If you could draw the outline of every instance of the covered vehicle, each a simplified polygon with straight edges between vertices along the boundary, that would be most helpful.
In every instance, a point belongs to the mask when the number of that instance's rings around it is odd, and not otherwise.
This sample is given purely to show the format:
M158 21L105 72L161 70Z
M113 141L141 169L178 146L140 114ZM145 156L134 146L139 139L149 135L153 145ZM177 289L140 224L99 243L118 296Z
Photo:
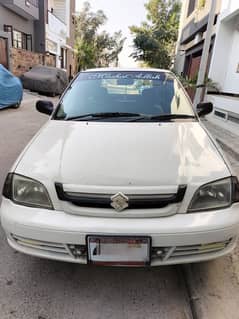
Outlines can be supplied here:
M61 94L66 87L68 83L67 75L65 71L61 69L53 67L38 65L33 67L30 71L26 72L21 78L23 83L24 88L33 91L41 93L45 93L53 95L57 95Z
M23 94L23 90L22 86L21 81L10 72L2 65L0 63L0 109L2 109L10 106L14 107L18 107L20 106Z

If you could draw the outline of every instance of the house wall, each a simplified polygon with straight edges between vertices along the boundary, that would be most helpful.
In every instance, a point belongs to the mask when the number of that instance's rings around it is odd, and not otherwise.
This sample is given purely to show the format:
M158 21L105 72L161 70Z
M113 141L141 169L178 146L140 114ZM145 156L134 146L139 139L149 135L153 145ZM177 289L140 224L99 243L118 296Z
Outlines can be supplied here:
M206 99L213 102L214 106L214 111L221 111L225 116L223 120L231 119L229 120L239 123L239 0L223 0L222 5L222 11L218 23L216 35L215 46L209 73L209 77L218 84L219 92L216 94L207 94Z
M19 15L0 4L0 36L8 40L8 56L9 68L15 75L19 76L30 69L35 65L40 64L51 66L61 67L61 48L64 48L67 58L66 70L69 76L72 76L75 72L74 53L73 49L74 43L74 27L72 15L75 10L75 0L39 0L39 20L29 20ZM13 29L32 35L32 52L25 50L12 48L12 37L11 32L3 32L3 26L4 24L13 26ZM53 10L54 14L53 14L47 10L51 10L51 5L55 6L55 2L57 6L56 11ZM62 10L61 4L64 4L64 10ZM55 14L59 13L59 18ZM64 17L64 22L60 19Z
M33 52L21 49L11 48L10 51L11 59L12 61L11 70L13 74L19 77L23 74L28 71L33 67L40 64L43 65L56 67L56 57L52 55L47 55L40 53Z
M230 19L238 14L239 11L238 0L222 0L221 20L221 21L225 21Z
M61 66L61 48L66 46L67 37L69 33L68 28L69 30L69 25L67 25L67 20L66 16L69 8L67 8L68 0L48 0L48 6L47 11L48 9L47 15L48 15L46 27L46 51L47 51L56 56L56 66L60 68Z
M4 5L5 7L9 7L9 9L16 12L16 14L17 14L25 18L25 19L32 20L40 18L39 17L38 3L32 3L32 1L28 1L28 3L27 4L26 0L0 0L0 4ZM40 1L42 0L38 0Z
M219 84L221 90L223 88L227 73L227 67L229 59L229 50L232 46L233 38L231 35L233 34L233 24L230 22L223 25L223 26L219 23L217 30L217 34L212 59L212 61L209 73L209 77Z
M21 49L11 48L10 51L12 62L12 66L11 70L14 75L19 76L28 71L34 66L36 65L43 64L43 55L39 53L36 53L29 51Z
M187 6L187 2L183 0L181 8L180 21L179 25L178 38L176 46L175 58L174 69L178 74L181 74L183 70L184 66L185 58L185 53L182 49L181 51L181 41L182 31L184 24L185 17L185 13Z
M226 77L223 90L227 92L235 94L239 94L239 31L235 29L232 35L232 40L231 49L229 52L228 64Z
M56 56L56 66L60 68L61 66L61 62L60 58L61 54L61 47L66 45L66 25L56 16L52 13L48 11L48 23L46 26L46 51L47 51Z
M3 28L4 24L8 25L12 25L14 29L23 32L27 34L31 34L32 35L33 45L33 52L34 50L34 22L31 20L27 20L19 15L18 15L4 6L0 5L0 31L3 31L4 27ZM6 34L6 37L8 37L8 34ZM11 37L11 32L10 35Z
M35 46L35 51L41 53L45 53L46 49L45 37L46 31L47 12L47 8L48 0L43 0L39 1L39 19L35 21L34 22L34 28L35 40L34 38Z
M221 92L236 94L239 94L239 54L238 56L239 50L239 0L234 1L232 0L231 1L225 0L223 4L224 6L218 26L215 44L215 48L209 73L209 77L214 81L218 83ZM229 4L233 7L234 11L230 10Z
M57 15L65 24L66 22L67 17L66 6L66 0L51 0L50 3L49 3L52 8L54 8L54 9L53 13Z
M198 51L202 52L203 42L205 38L205 34L208 18L209 13L211 5L211 0L206 0L204 7L200 7L200 3L199 0L195 0L195 8L193 12L188 16L188 9L190 0L184 0L183 2L181 14L179 34L176 55L175 65L175 69L178 74L182 74L185 69L186 56L191 53L192 50L197 51L196 49L198 46ZM217 1L216 6L216 16L220 13L221 4L221 0L214 0ZM214 35L217 28L214 25Z
M73 14L75 11L75 0L48 0L48 16L46 28L46 51L48 51L56 56L56 66L60 68L62 60L61 53L62 55L62 48L64 51L64 57L66 57L66 64L65 68L69 77L70 77L75 73L74 50L73 51L74 43L74 30L75 26L73 23Z
M8 39L8 67L15 75L19 76L26 71L27 71L33 66L37 64L41 63L42 59L39 55L34 53L35 48L34 41L35 43L34 34L34 20L28 20L12 11L4 6L0 5L0 36ZM4 32L4 24L12 26L13 29L32 35L32 52L20 49L16 49L12 47L12 36L11 32Z

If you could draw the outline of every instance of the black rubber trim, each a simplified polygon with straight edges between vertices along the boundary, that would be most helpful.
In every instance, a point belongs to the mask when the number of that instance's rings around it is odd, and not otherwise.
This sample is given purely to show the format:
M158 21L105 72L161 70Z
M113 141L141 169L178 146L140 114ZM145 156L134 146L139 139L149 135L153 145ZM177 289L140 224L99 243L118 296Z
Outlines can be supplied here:
M207 91L207 94L210 95L216 95L223 96L234 97L238 98L239 96L239 94L237 93L224 92L216 91Z
M239 202L239 185L238 178L234 176L232 178L232 203Z
M2 195L8 199L12 200L12 187L13 173L8 173L8 174L5 180L2 192Z
M184 197L186 190L186 185L180 185L176 194L163 194L147 195L149 194L141 195L129 195L125 194L129 199L129 205L128 209L155 208L161 208L173 203L178 203L182 201ZM65 192L61 183L55 183L56 192L59 200L70 202L78 206L88 207L103 208L111 208L111 196L113 195L107 194L99 194L77 193L69 193Z

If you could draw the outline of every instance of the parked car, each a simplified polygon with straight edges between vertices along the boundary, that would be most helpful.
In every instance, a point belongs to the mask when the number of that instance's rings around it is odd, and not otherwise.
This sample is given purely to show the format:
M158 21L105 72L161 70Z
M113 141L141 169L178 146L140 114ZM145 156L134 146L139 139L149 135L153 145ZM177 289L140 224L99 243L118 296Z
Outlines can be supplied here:
M62 94L68 83L67 75L64 70L58 68L45 66L41 65L37 65L27 72L23 74L21 78L24 88L33 91L44 94L48 94L53 96Z
M11 107L18 108L20 105L22 100L23 92L21 81L10 72L2 65L0 63L0 109L6 108L7 107Z
M18 251L35 256L77 263L104 265L135 266L154 266L202 261L216 258L231 252L236 245L239 223L239 184L221 150L200 121L200 117L212 112L212 103L200 103L195 113L190 101L182 86L174 75L168 71L153 69L140 69L133 71L118 69L96 69L80 73L65 92L54 111L52 102L38 101L36 107L38 111L51 115L50 120L28 145L13 166L5 181L1 211L1 220L9 245ZM126 89L140 79L149 81L147 88L131 91ZM111 89L114 83L114 90L108 90L108 84Z

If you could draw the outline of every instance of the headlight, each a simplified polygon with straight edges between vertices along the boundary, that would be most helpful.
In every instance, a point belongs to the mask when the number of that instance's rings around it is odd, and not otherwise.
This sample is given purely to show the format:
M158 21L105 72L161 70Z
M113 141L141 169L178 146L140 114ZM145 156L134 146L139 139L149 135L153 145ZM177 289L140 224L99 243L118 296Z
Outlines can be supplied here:
M225 208L230 206L234 202L239 202L239 190L238 181L236 177L231 177L223 179L204 185L198 189L194 195L189 207L188 212L195 212L203 210L205 211L210 210Z
M27 177L22 176L17 174L9 173L6 179L3 190L3 196L13 201L18 204L33 207L37 207L49 209L54 209L47 191L44 185L37 181Z

